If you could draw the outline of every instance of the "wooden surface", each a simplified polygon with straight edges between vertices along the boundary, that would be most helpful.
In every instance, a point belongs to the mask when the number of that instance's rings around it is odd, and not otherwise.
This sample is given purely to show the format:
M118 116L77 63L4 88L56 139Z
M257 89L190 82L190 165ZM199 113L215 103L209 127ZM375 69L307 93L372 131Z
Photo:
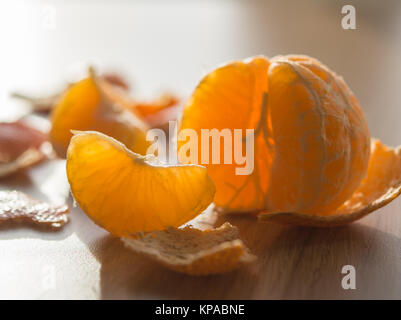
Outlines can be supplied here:
M238 1L210 2L198 4L177 1L170 4L120 1L102 1L96 4L72 2L51 2L50 11L55 13L54 25L43 24L43 13L49 11L48 2L39 2L35 6L18 0L13 6L2 3L0 10L0 35L4 42L0 63L0 120L11 119L23 114L27 110L8 98L9 90L21 88L36 92L55 88L87 64L94 63L102 68L116 67L134 78L138 94L147 96L161 87L173 88L186 98L204 72L227 60L258 54L273 55L280 53L306 53L318 58L342 75L356 94L364 108L372 135L391 145L401 144L401 87L401 9L398 1L373 1L355 2L357 13L357 30L341 30L341 1L304 1L302 6L296 1L242 2ZM71 207L71 221L62 231L50 233L19 226L12 228L0 228L0 298L55 299L145 299L149 298L188 299L243 298L247 299L340 298L401 298L401 199L394 200L391 204L358 222L343 228L323 229L300 228L258 223L250 217L220 217L218 223L228 220L239 227L241 238L259 258L253 265L225 275L205 277L190 277L174 273L152 262L144 260L123 247L122 242L96 226L72 203L65 175L65 161L53 160L0 182L0 188L21 190L39 198L57 203L67 202ZM341 289L342 266L349 264L356 268L356 290ZM45 129L46 123L38 122Z

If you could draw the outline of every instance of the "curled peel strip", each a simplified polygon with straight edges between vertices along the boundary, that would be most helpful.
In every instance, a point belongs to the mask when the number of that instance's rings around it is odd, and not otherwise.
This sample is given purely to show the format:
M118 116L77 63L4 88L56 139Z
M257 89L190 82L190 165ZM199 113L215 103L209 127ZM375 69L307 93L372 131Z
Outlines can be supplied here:
M292 213L283 212L271 213L261 213L258 217L260 221L269 221L287 224L291 224L318 227L323 227L340 226L355 221L384 206L393 200L401 194L401 147L393 148L384 145L378 140L372 139L372 150L366 175L358 188L351 197L351 198L333 212L327 215Z
M47 140L47 135L19 121L15 122L7 123L0 123L0 178L7 176L21 169L28 167L41 161L51 155L52 149L50 144Z
M218 228L209 230L201 230L188 227L181 229L170 228L166 230L151 232L131 239L125 238L121 238L126 246L136 252L154 260L175 271L192 275L202 275L217 274L231 271L243 265L251 262L255 260L255 256L252 255L242 241L238 239L238 229L227 222Z

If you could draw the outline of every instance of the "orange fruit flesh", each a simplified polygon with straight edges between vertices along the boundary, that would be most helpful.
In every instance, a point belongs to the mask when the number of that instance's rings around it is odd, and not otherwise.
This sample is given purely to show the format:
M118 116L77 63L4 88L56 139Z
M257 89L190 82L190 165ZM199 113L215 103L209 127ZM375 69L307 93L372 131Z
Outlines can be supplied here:
M254 171L250 175L240 176L235 174L236 163L230 165L224 164L221 156L221 164L205 164L216 186L215 204L224 211L237 212L245 211L284 212L296 212L326 215L346 201L357 188L365 174L370 154L370 137L364 117L356 99L341 79L318 61L304 56L275 57L271 61L263 57L258 57L242 62L234 62L219 68L209 74L202 80L185 106L181 123L181 129L190 128L195 129L201 138L201 129L247 129L254 129L255 137ZM223 147L221 143L219 155L223 155ZM203 164L200 155L197 163ZM245 142L241 148L245 151Z
M177 227L192 219L206 208L213 200L215 190L206 168L196 165L159 165L153 156L143 157L128 150L125 146L114 139L98 132L83 132L75 135L71 140L67 156L67 174L73 195L83 211L97 224L115 235L129 237L138 232L143 231L163 230L169 227Z
M359 185L366 171L370 153L370 137L366 126L361 126L360 122L364 123L361 117L353 117L354 106L348 104L329 86L307 68L291 61L277 60L269 70L269 103L273 136L275 143L274 156L271 179L280 183L275 183L268 197L272 210L282 212L296 212L307 213L318 212L324 214L331 211L339 206L347 200Z
M72 136L71 130L94 130L102 132L115 138L123 143L131 150L138 153L145 154L148 146L145 133L147 126L133 114L125 109L121 106L122 100L115 101L117 95L111 96L110 91L102 90L102 84L106 87L105 83L96 79L94 75L91 76L78 82L70 87L57 104L52 113L51 118L52 125L50 133L50 139L54 148L59 155L64 157L69 143Z
M248 62L237 62L224 66L209 74L202 80L185 106L180 129L192 128L196 130L199 138L198 145L202 146L201 135L201 129L216 129L221 130L226 128L255 129L260 123L261 127L259 135L255 137L255 144L267 145L264 139L265 123L259 121L261 116L260 109L263 99L263 92L267 92L267 68L270 63L262 58ZM255 156L255 173L249 176L234 174L236 164L205 164L216 186L215 204L226 209L234 208L239 211L248 211L263 206L263 196L267 191L269 183L268 179L271 155L263 146L259 151L263 161L259 162L259 158ZM224 155L224 145L220 143L220 155ZM209 155L212 155L212 144L209 142ZM202 163L201 152L199 152L198 163ZM267 178L262 180L256 177L260 175ZM246 134L243 130L242 137L246 139ZM252 195L244 198L244 194ZM255 92L261 93L256 96ZM186 142L182 142L181 146Z

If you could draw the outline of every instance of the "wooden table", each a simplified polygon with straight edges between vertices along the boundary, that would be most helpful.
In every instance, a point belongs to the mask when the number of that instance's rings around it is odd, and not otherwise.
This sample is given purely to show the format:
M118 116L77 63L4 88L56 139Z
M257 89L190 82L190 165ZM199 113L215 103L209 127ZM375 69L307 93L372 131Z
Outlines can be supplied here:
M26 108L9 99L8 94L11 89L51 90L89 63L94 63L101 68L116 67L135 77L137 93L147 97L158 88L168 86L186 97L206 71L227 60L263 53L270 56L280 53L305 53L317 57L343 76L356 94L364 108L372 135L391 145L401 144L401 89L401 9L398 2L377 3L373 1L355 2L357 13L357 30L342 30L341 25L341 2L327 1L308 1L300 8L295 1L243 2L232 1L200 3L174 2L170 4L120 1L103 1L96 4L72 2L68 4L40 2L34 6L23 1L8 5L2 4L0 10L0 35L3 42L0 66L0 115L2 120L15 118L26 112ZM241 238L259 258L253 265L228 274L205 277L191 277L174 273L152 262L142 259L123 247L122 242L96 226L72 203L65 175L65 161L53 160L0 182L1 189L17 189L42 199L58 203L67 202L71 207L71 222L60 232L45 232L22 227L0 228L0 298L54 299L135 299L164 298L168 299L243 298L247 299L340 298L401 298L401 199L397 200L358 222L346 227L329 229L302 228L258 223L252 218L237 216L219 218L219 223L226 220L239 227ZM356 270L356 290L343 290L341 285L343 265L353 265Z

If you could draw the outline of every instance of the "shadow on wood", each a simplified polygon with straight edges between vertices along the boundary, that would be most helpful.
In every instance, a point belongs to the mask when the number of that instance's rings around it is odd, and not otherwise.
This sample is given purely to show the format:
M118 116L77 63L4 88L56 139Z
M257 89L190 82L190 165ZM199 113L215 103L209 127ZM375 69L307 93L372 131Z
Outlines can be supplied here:
M401 258L399 254L401 240L394 236L356 223L347 227L326 229L303 228L257 223L254 218L241 216L219 218L218 226L224 219L239 227L241 238L258 257L257 261L251 266L226 274L203 277L192 277L173 272L126 249L118 238L107 236L89 246L92 252L101 264L100 276L101 298L106 299L122 299L126 298L147 299L155 298L176 299L282 299L309 298L313 299L336 298L395 298L401 296L401 284L398 275L401 268ZM341 268L349 263L356 268L356 290L344 290L341 286L342 275Z

